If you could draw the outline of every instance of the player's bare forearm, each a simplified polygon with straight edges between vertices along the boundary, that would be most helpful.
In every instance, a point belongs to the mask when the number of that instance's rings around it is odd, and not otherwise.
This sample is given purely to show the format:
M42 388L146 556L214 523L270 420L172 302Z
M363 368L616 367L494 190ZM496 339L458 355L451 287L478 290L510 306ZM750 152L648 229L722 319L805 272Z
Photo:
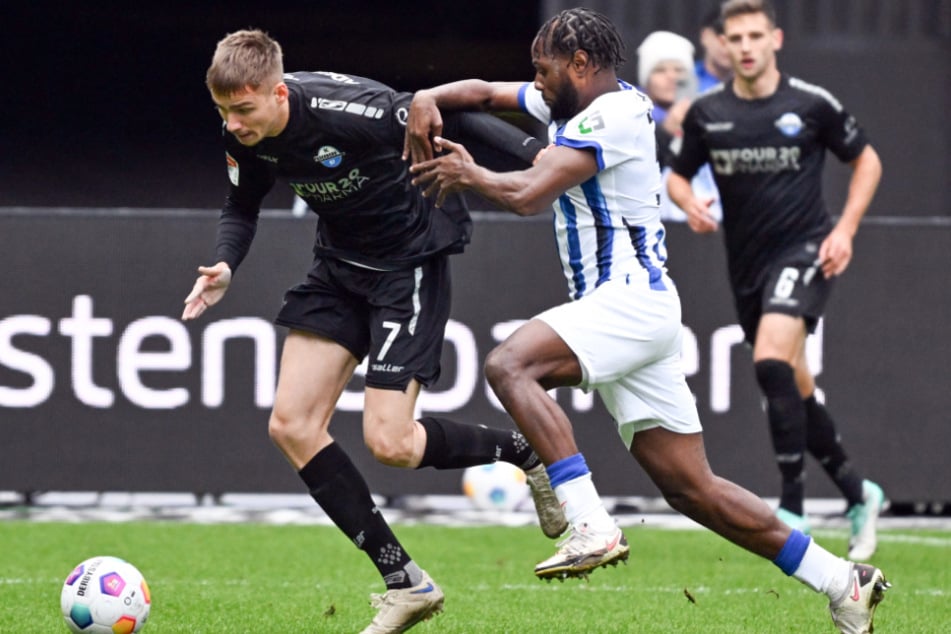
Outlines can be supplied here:
M463 145L438 137L434 141L448 152L436 159L415 164L410 168L414 176L412 183L423 188L423 196L436 199L436 205L441 206L447 195L466 190L472 190L501 208L522 215L531 215L545 209L555 198L545 198L537 192L538 178L532 178L531 170L507 172L495 172L482 167L476 163Z
M445 110L469 110L476 109L489 111L510 110L518 110L518 90L521 84L512 82L489 82L477 79L468 79L444 84L417 92L414 101L418 98L422 100L430 100L437 108Z
M710 213L709 208L714 199L700 200L695 196L691 183L687 178L675 172L670 172L667 178L667 188L669 197L687 216L688 226L697 233L709 233L717 230L718 224Z
M836 225L820 246L818 255L825 277L831 277L840 275L845 272L852 258L853 252L853 240L862 219L871 203L880 181L882 171L880 159L872 146L866 146L860 154L851 164L853 171L850 182L848 195L840 218Z
M847 198L839 221L836 228L848 232L850 236L854 236L877 190L882 174L882 167L880 159L877 153L871 145L867 145L856 159L851 164L853 170L849 186Z
M423 186L426 196L437 196L437 205L441 203L446 194L468 189L475 191L502 208L522 216L536 214L548 208L559 196L573 187L588 180L598 172L598 164L594 153L588 150L556 146L548 148L531 168L519 171L495 172L478 166L462 145L442 138L433 140L448 152L439 158L411 166L411 171L414 175L413 184Z
M533 179L530 170L507 172L495 172L474 164L467 171L468 188L477 193L502 209L523 216L535 215L549 209L556 197L546 196L535 187L538 179Z
M477 165L464 146L449 140L437 137L434 142L446 150L446 154L435 159L412 165L411 170L414 176L413 184L423 187L424 196L435 197L437 206L441 205L447 195L465 190L474 191L501 208L523 216L533 215L547 209L560 194L577 182L582 182L597 170L592 157L592 168L578 173L566 164L560 169L551 169L549 157L555 150L546 151L536 165L525 170L501 172L496 172ZM581 155L586 153L560 148L565 151Z
M673 202L683 210L694 196L689 182L687 179L675 172L671 172L668 176L667 183L668 195Z

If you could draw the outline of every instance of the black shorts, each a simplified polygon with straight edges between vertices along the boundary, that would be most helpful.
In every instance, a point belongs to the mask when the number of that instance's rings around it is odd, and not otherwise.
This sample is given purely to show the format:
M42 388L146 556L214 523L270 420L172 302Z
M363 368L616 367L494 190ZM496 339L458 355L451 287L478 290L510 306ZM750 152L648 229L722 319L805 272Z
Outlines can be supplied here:
M735 302L738 316L746 341L754 345L759 322L764 313L779 313L803 318L808 332L813 333L822 315L834 285L834 279L826 279L818 263L816 243L807 243L785 254L776 260L768 271L762 276L763 283L755 289L745 293L735 292Z
M443 338L451 307L451 289L448 255L437 255L413 269L378 272L331 259L317 259L305 282L286 291L283 306L275 321L279 325L316 334L332 340L347 348L357 359L362 360L369 355L365 384L374 388L402 390L415 378L422 386L432 385L439 377Z

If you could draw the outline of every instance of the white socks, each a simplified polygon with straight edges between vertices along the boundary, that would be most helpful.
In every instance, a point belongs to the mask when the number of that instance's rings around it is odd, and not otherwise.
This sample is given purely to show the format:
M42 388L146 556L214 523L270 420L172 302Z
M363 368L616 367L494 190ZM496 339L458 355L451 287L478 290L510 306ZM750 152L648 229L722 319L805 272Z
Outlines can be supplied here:
M558 485L554 490L557 498L564 508L567 520L571 526L579 526L586 524L597 533L613 533L616 529L616 524L613 518L608 514L592 481L591 473L584 475Z
M816 591L825 593L833 601L837 601L849 590L851 563L834 555L811 540L800 564L792 576L799 580Z

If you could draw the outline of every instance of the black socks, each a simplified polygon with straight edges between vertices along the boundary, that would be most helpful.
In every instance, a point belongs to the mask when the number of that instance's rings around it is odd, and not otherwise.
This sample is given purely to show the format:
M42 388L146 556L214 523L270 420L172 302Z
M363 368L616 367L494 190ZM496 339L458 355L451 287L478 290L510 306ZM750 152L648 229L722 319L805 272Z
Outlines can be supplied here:
M806 419L806 408L797 387L792 366L782 361L768 359L754 363L757 381L767 401L767 413L776 460L782 476L782 489L780 499L780 507L798 515L803 515L804 479L804 454L807 448Z
M446 419L427 417L419 421L426 431L427 441L423 456L418 468L431 467L438 469L455 469L501 461L509 462L524 469L532 468L539 462L526 439L517 431L457 423Z
M812 396L803 400L797 389L793 367L777 359L755 362L756 378L767 401L770 430L777 461L783 479L780 507L803 516L804 478L804 454L806 450L817 459L844 496L849 506L863 502L862 478L853 468L843 447L834 422L825 407Z
M845 497L849 507L864 502L862 477L853 468L843 447L833 419L824 406L817 401L813 395L804 400L807 416L807 446L810 454L816 458Z
M360 549L366 552L383 577L388 589L405 588L421 583L422 573L402 547L373 501L366 482L348 456L338 444L332 443L314 456L299 472L300 477L308 488L313 498L341 531Z

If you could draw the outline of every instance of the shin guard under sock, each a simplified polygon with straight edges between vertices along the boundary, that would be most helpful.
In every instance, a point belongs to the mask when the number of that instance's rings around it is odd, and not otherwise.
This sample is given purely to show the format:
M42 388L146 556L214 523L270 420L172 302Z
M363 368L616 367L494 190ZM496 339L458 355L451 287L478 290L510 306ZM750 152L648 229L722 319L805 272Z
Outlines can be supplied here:
M833 419L824 406L817 401L814 395L804 400L807 417L807 449L816 458L847 500L848 507L864 502L862 478L855 470L850 462L842 444Z
M427 440L423 455L418 468L431 467L438 469L451 469L486 464L501 460L523 468L529 468L537 464L538 460L524 436L517 431L487 427L480 425L464 424L441 418L427 417L418 420L426 432Z
M767 413L776 460L782 476L782 489L779 506L798 515L803 515L804 481L804 454L806 450L806 409L798 390L792 365L778 360L768 359L754 363L757 381L767 401Z
M366 482L349 457L337 443L332 443L316 454L299 472L300 477L308 488L313 498L341 531L359 548L369 556L379 571L388 588L407 588L422 582L422 575L391 530L373 500Z

